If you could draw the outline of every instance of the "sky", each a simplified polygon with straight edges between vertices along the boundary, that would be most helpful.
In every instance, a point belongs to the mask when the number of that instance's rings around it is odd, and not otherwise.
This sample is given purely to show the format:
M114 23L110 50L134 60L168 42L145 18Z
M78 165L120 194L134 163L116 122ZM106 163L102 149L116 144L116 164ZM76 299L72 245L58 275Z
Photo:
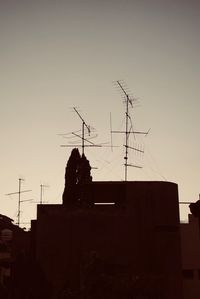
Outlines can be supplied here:
M62 203L65 167L72 148L59 146L80 141L71 137L70 133L81 129L81 121L72 107L76 107L86 123L96 129L90 136L93 143L110 145L110 112L113 130L124 130L125 108L122 97L114 82L121 79L129 94L138 100L138 104L130 111L135 130L150 131L147 137L133 139L133 145L144 150L144 155L131 151L129 157L129 162L139 164L142 168L128 168L128 180L147 180L170 181L178 184L180 201L197 201L199 196L200 161L199 157L200 141L199 111L200 107L200 34L200 1L196 0L98 0L33 0L0 0L0 124L1 140L0 159L1 173L0 196L0 213L8 216L16 221L17 213L18 195L5 195L18 191L18 179L23 177L22 190L33 190L22 194L22 200L33 200L21 203L21 225L27 227L31 219L36 219L36 207L40 197L40 185L45 184L43 200L48 203ZM110 147L88 148L84 152L91 163L93 180L124 180L124 139L123 135L113 134L113 152ZM189 209L186 205L180 205L181 220L186 220ZM63 138L62 133L69 134Z

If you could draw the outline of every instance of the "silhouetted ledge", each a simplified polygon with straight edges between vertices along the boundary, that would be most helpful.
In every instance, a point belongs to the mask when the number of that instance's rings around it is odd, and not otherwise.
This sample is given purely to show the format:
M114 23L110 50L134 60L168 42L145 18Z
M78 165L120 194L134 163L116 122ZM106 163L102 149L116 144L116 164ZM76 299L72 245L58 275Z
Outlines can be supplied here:
M127 181L129 182L121 181L94 181L89 184L85 184L84 189L84 200L77 201L73 206L73 204L69 205L55 204L38 205L38 212L52 214L63 212L68 212L68 213L80 210L85 209L95 210L114 211L118 208L130 208L136 199L141 197L141 196L146 198L147 200L154 197L154 201L159 200L163 202L163 207L168 204L171 200L176 203L178 208L178 186L176 183L163 181ZM169 196L171 192L177 196Z

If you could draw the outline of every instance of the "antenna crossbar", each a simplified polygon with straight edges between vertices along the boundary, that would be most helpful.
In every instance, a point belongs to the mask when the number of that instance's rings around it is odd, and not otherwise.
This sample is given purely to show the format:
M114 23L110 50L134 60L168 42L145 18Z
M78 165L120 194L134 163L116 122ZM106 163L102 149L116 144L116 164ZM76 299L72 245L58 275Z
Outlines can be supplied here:
M130 131L127 133L132 134L142 134L146 135L149 133L147 132L134 131ZM118 131L114 130L110 132L113 133L122 133L123 134L127 132L125 131Z
M136 148L134 147L129 146L125 145L123 146L134 150L139 152L144 153L144 151Z
M9 195L7 196L12 195L19 194L19 192L19 191L16 192L4 194L7 195ZM22 190L24 191L20 191L20 193L23 193L33 191L31 190Z
M71 145L59 145L62 147L82 147L82 145L78 144L75 144ZM98 145L94 144L95 145L89 144L83 146L86 147L102 147L102 145ZM105 145L104 147L106 147Z
M33 200L34 199L29 199L27 200L21 200L21 204L23 202L29 202Z
M89 140L85 138L84 137L84 142L85 141L93 145L96 145L94 143ZM73 132L72 133L73 135L80 138L81 139L83 139L83 137L82 137L79 135Z
M140 168L141 170L142 166L141 166L130 164L125 163L124 165L128 167L131 167Z

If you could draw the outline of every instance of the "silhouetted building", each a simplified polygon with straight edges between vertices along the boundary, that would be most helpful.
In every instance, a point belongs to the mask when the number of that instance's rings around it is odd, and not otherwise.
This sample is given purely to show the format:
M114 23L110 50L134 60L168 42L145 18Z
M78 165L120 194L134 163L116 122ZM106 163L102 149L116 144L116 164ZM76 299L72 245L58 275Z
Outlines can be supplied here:
M13 291L18 287L15 283L17 279L21 280L21 278L17 277L19 273L19 269L21 269L22 265L19 261L19 256L28 256L30 247L29 246L29 237L30 233L25 231L16 225L13 224L13 220L6 216L0 214L0 298L4 299L5 298L14 298Z
M183 289L184 299L200 299L200 238L199 223L199 219L189 213L189 223L181 223L181 247L182 251L183 283Z
M62 296L69 299L73 296L87 298L143 298L182 299L182 282L179 215L178 198L178 189L176 184L168 182L141 182L92 182L85 184L82 190L84 195L76 197L74 204L72 197L69 205L38 205L37 220L34 224L34 235L32 239L35 243L34 250L36 258L45 274L46 279L52 286L54 299Z

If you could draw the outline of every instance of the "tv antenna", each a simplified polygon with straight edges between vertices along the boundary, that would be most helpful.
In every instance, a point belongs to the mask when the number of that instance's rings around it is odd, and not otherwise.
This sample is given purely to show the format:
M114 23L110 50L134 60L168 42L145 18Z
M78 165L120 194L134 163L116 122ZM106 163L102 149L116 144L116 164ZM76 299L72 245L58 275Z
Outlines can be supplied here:
M74 133L72 134L78 137L81 137L82 141L82 156L84 153L85 141L88 142L87 138L86 140L85 137L85 128L88 132L88 133L90 137L91 130L89 125L87 125L87 124L83 118L75 107L73 107L74 110L77 114L81 120L82 122L82 136L80 136L77 134ZM90 144L93 142L89 142Z
M82 140L81 145L79 144L73 144L61 145L61 147L82 147L82 156L84 153L85 147L110 147L110 145L100 144L96 144L87 138L86 139L86 134L88 134L90 139L94 137L91 136L92 129L85 121L76 108L77 107L73 107L74 110L80 119L82 123L82 126L80 131L75 131L71 133L73 136L77 137ZM65 137L68 134L58 134ZM81 135L80 135L77 133L81 131Z
M137 100L135 99L131 99L130 95L129 95L121 81L116 81L117 87L119 87L121 92L122 92L125 102L125 108L126 106L125 113L125 130L121 131L111 130L111 135L112 137L112 133L120 133L125 134L125 146L124 144L125 150L124 162L125 170L125 181L127 181L128 177L128 167L131 167L142 168L141 166L135 165L128 163L128 157L129 149L139 152L144 153L144 151L135 147L130 146L129 144L129 140L130 134L135 134L133 135L140 134L147 135L149 131L148 132L134 131L133 132L133 127L131 118L129 114L130 107L131 108L133 108L133 102Z
M17 225L20 226L20 222L21 208L21 203L29 201L30 201L33 199L29 200L31 199L27 200L22 200L21 197L21 193L23 193L33 191L31 190L23 190L22 192L21 188L21 184L23 180L24 182L24 179L20 178L18 180L18 191L16 192L6 194L7 196L12 195L18 194L18 205L17 220Z
M44 188L50 187L49 186L44 184L40 184L40 202L38 203L43 204L44 203L43 198L44 192Z
M50 187L49 186L44 184L40 184L40 197L39 201L32 202L32 203L37 204L43 205L44 203L48 203L48 201L44 201L43 199L44 195L44 188Z
M71 134L76 137L80 138L82 141L81 146L80 144L62 145L60 146L63 147L82 147L82 155L84 155L84 151L85 147L101 147L101 145L97 145L92 142L93 141L88 140L85 136L85 129L90 137L91 132L91 128L85 121L76 108L77 107L73 107L74 110L78 116L81 120L82 124L81 133L81 135L77 134L76 132L72 132ZM63 135L67 135L65 134L60 134ZM87 144L84 143L87 142Z

